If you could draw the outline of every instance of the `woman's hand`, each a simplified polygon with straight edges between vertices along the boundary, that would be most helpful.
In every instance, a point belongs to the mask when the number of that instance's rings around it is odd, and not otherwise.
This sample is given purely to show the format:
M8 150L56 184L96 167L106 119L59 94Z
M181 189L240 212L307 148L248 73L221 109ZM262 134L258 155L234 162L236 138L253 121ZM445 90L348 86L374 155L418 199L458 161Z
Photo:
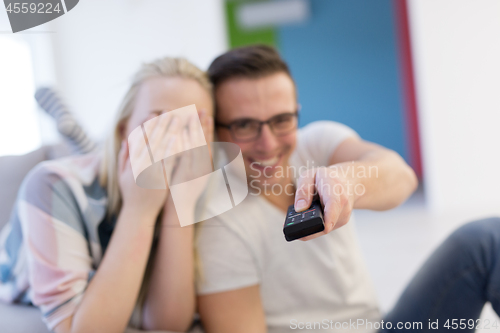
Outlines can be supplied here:
M208 146L213 141L214 128L213 123L214 121L213 116L207 114L206 110L201 110L199 113L199 117L201 122L205 138Z
M122 195L123 205L127 207L158 214L160 210L163 206L167 197L168 190L161 190L145 189L138 186L135 182L130 161L130 150L127 141L123 140L121 149L118 155L118 181ZM178 135L178 121L174 116L163 126L158 126L153 132L149 141L151 149L156 149L168 152L172 150ZM133 152L134 156L134 160L150 159L147 147L143 146L142 149L137 149Z
M209 154L209 143L213 141L213 117L207 116L205 111L200 111L200 121L202 125L203 133L200 133L197 126L198 118L195 116L190 117L186 125L181 132L181 138L178 142L181 146L181 151L183 151L178 161L173 174L172 175L173 184L178 184L182 182L186 182L200 176L200 174L207 174L212 171L211 169L213 168L211 158ZM199 151L198 149L192 150L193 146L197 143L202 141L201 135L204 135L207 143L207 147L202 147Z
M204 189L207 182L207 178L199 178L203 175L207 175L213 171L213 165L209 148L209 143L213 141L213 118L204 111L200 111L200 120L195 116L190 117L186 125L182 130L180 134L180 139L175 142L179 145L178 149L182 152L177 160L170 160L169 164L165 163L165 167L172 176L169 180L169 184L172 186L184 184L185 185L175 187L175 196L174 204L177 212L182 211L183 213L178 217L190 215L192 219L192 215L185 212L194 212L196 203ZM203 140L202 135L204 135L207 143L207 147L192 148ZM203 133L199 131L198 121L201 121ZM185 225L187 221L181 221L181 225ZM198 179L194 182L190 182L196 179Z
M212 164L208 154L200 153L201 147L190 152L189 148L194 143L201 144L203 134L207 143L212 142L213 132L213 118L201 110L199 116L204 134L200 132L197 116L190 119L182 133L182 140L177 140L179 151L187 148L188 151L181 154L179 159L170 158L165 160L165 164L170 163L167 168L176 170L169 182L172 186L172 197L167 198L162 217L162 225L152 270L148 292L144 303L143 320L143 328L147 330L156 330L163 329L171 331L186 331L191 324L195 307L194 272L193 248L194 228L190 226L181 228L179 225L193 224L196 201L204 187L184 183L190 181L199 176L201 170L196 170L196 165L210 166ZM186 188L173 186L182 183L187 184ZM174 203L174 193L176 202Z

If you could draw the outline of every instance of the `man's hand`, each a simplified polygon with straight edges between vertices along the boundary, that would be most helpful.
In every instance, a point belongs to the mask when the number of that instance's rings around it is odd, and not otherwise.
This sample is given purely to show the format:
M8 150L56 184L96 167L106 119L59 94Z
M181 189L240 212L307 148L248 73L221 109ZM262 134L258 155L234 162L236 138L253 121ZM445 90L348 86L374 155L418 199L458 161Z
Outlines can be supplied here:
M406 200L417 187L418 181L413 171L397 153L381 146L352 137L345 140L340 144L329 159L329 167L321 167L308 170L301 175L297 183L297 190L295 200L295 211L302 211L308 208L311 204L314 194L318 194L324 208L324 216L325 228L323 232L302 238L302 240L309 240L330 232L344 225L348 222L353 209L368 209L380 211L394 208Z
M299 179L297 185L297 190L295 198L295 209L297 212L305 210L309 208L315 194L318 194L324 209L324 223L325 227L324 231L303 238L300 240L310 240L330 232L344 225L349 221L355 200L354 185L351 180L346 177L341 176L335 166L331 167L322 167L310 169L303 173Z

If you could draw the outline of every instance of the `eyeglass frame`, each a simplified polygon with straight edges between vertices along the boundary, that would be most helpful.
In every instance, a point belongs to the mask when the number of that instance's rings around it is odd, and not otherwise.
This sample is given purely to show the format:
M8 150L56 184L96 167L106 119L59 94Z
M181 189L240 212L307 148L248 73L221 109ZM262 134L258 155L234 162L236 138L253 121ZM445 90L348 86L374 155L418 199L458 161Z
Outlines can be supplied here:
M299 120L299 112L302 106L298 105L296 112L287 112L276 115L270 118L265 121L260 121L256 119L250 118L243 118L237 119L228 124L224 124L216 120L213 124L217 127L220 127L228 129L234 141L239 142L250 142L258 139L262 132L262 128L264 124L268 125L272 133L276 136L283 136L288 134L292 132L292 130L288 131L285 133L278 135L274 133L273 127L270 126L271 121L276 118L280 116L287 115L292 115L296 117L297 121L296 128L298 128ZM241 140L236 138L230 127L240 120L250 120L255 121L259 123L257 134L254 138L246 140Z

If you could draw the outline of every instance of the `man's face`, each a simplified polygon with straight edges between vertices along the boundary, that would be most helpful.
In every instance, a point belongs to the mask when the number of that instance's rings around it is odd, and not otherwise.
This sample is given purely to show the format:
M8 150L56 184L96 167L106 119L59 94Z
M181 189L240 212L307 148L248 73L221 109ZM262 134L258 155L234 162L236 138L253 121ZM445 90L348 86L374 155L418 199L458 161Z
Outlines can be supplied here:
M291 78L285 73L278 73L256 79L240 78L230 79L219 86L216 92L216 98L218 106L217 121L223 124L229 124L238 119L248 118L265 121L274 116L284 113L293 113L297 111L295 87ZM264 124L259 137L249 142L239 142L232 137L229 129L220 127L217 130L219 140L236 143L240 148L244 158L246 170L250 181L257 179L253 184L262 187L266 185L280 184L286 181L285 175L289 157L295 149L296 143L297 130L295 129L283 136L275 136L268 124Z

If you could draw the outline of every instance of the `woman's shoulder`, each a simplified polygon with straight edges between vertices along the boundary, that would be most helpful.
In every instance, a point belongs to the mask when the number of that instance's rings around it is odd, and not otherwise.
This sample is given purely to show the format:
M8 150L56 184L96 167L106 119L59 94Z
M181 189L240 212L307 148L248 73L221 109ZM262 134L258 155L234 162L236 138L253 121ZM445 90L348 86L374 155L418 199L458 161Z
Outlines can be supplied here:
M100 156L96 152L84 155L70 156L53 160L44 161L36 165L26 176L26 180L30 182L37 182L42 181L48 178L63 179L70 179L81 182L83 184L90 185L98 174L100 161Z
M44 161L35 166L26 176L20 189L20 196L25 198L32 195L41 196L49 195L55 190L63 188L67 191L74 192L81 192L81 188L91 186L97 182L100 160L100 155L95 152L90 154L66 157L59 159Z

